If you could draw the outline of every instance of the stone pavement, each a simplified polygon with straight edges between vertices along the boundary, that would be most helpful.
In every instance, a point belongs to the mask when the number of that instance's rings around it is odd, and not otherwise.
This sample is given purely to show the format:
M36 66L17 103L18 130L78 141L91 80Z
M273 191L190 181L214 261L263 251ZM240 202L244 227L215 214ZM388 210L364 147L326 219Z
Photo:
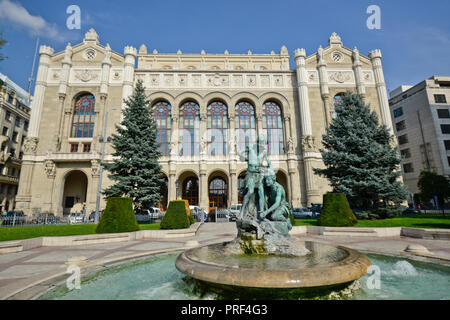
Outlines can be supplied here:
M235 223L204 223L199 229L196 236L183 238L159 238L102 244L83 245L62 247L41 247L25 251L0 255L0 299L8 298L28 288L35 286L43 281L54 282L55 275L60 275L60 280L66 276L67 259L82 256L87 258L90 264L104 267L111 262L141 257L146 255L168 251L179 251L187 249L190 243L197 241L201 245L230 241L236 237L237 231ZM391 237L387 238L322 236L309 234L295 236L304 240L322 242L340 245L367 252L378 253L408 257L420 260L436 262L450 266L450 240L431 240L400 237ZM419 244L424 246L432 253L442 258L441 260L415 256L405 253L404 249L411 244ZM21 296L27 299L32 296Z

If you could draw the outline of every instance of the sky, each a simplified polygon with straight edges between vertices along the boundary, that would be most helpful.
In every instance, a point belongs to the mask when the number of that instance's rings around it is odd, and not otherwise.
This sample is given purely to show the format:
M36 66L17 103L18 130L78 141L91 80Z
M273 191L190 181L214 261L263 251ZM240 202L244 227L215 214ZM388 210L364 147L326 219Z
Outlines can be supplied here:
M41 44L50 45L57 52L63 50L69 41L73 46L82 41L86 32L92 27L96 30L103 45L109 43L113 50L123 53L123 48L128 45L138 48L145 43L151 53L155 48L161 53L176 53L179 49L184 53L199 53L204 50L208 53L223 53L226 49L232 54L243 54L250 50L254 53L269 53L273 50L278 53L283 45L287 47L291 56L291 69L294 68L293 53L296 48L305 48L308 55L314 53L320 45L326 47L331 33L336 32L341 37L344 45L352 49L356 46L361 53L367 55L371 50L378 49L382 50L384 71L388 92L404 84L414 85L434 75L450 75L450 0L430 0L426 1L412 0L347 0L343 1L319 0L219 0L129 0L125 1L109 0L39 0L0 0L0 31L8 42L0 52L8 58L0 63L0 71L27 90L37 38ZM81 11L81 30L69 30L65 24L70 15L66 12L69 5L77 5ZM367 8L373 4L380 8L381 29L368 29L367 22L373 12L367 14Z

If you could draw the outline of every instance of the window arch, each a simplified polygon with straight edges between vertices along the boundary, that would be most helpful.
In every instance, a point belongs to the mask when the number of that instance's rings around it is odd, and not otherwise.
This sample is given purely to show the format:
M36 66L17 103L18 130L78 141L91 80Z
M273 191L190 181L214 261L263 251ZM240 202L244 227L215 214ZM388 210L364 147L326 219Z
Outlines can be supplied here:
M75 101L74 112L72 123L71 137L76 138L92 138L95 121L95 99L94 95L90 94L83 94L78 97Z
M248 102L239 102L235 107L235 126L238 152L242 152L251 144L256 143L256 131L255 110L254 106Z
M227 183L223 178L219 177L215 177L210 181L209 186L209 202L210 202L209 206L210 210L214 208L226 208L228 203L228 196L227 198L228 188Z
M345 94L346 93L341 92L341 93L336 94L333 99L333 104L331 112L332 113L332 117L333 119L336 118L337 114L336 113L335 108L340 102Z
M169 103L161 101L156 103L153 107L153 114L156 121L157 127L157 142L161 144L159 150L162 155L170 155L170 147L171 125L171 106Z
M265 131L268 143L268 154L276 155L285 153L284 146L284 132L282 114L280 106L274 102L266 102L263 106L263 130Z
M188 156L197 155L199 154L200 138L200 108L198 104L194 102L186 102L180 107L179 116L180 116L179 125L181 142L180 155Z
M207 135L208 151L208 155L227 155L227 133L228 125L227 106L221 102L212 102L207 109Z

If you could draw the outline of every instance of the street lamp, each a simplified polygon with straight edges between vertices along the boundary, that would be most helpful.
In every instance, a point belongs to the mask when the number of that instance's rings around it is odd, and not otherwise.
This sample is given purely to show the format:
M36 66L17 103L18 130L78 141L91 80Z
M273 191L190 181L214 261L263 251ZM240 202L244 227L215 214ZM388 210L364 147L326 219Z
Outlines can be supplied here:
M111 140L108 138L106 138L107 131L108 117L110 111L113 111L118 110L114 108L107 111L105 116L104 133L102 139L101 137L102 147L100 166L99 178L97 194L95 217L94 223L98 225L99 219L99 210L101 194L102 179L103 169L104 158L106 142Z

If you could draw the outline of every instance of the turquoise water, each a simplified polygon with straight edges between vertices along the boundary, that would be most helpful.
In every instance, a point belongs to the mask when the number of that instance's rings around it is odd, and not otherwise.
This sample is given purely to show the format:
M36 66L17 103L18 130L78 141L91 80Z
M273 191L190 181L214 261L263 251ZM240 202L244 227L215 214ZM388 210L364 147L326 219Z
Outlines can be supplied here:
M169 300L174 299L183 300L206 299L216 299L215 294L207 294L201 297L195 293L193 283L175 268L175 261L178 254L168 254L150 258L142 261L129 263L118 267L112 267L89 278L82 279L80 290L68 291L65 285L57 288L41 297L43 299L94 300ZM406 300L415 299L435 300L442 299L450 299L450 267L385 256L367 254L372 264L378 266L380 271L380 288L369 289L373 283L373 273L367 275L359 280L359 288L352 291L352 295L345 295L346 299L376 300L381 299L389 300L394 299Z

